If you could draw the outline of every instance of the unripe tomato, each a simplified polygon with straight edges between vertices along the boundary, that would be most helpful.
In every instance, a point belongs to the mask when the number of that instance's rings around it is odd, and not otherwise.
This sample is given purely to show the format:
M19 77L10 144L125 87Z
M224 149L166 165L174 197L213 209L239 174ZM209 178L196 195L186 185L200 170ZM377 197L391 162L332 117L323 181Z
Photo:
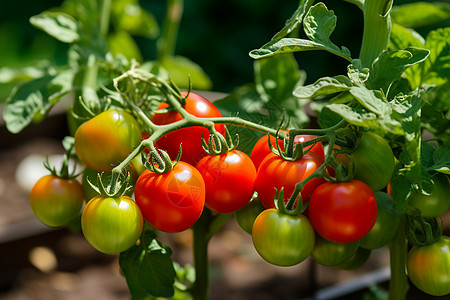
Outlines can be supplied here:
M109 171L125 159L135 148L141 141L141 131L138 123L131 115L124 111L116 109L112 109L104 112L87 121L79 126L75 134L75 149L78 157L86 166L97 171Z
M232 150L220 155L211 155L203 157L197 164L196 168L200 173L204 179L206 192L206 206L213 211L220 213L232 213L244 207L250 200L254 192L253 188L256 176L256 170L251 159L244 152L237 150Z
M442 236L438 241L430 245L424 246L413 246L409 252L407 258L407 267L408 275L412 283L419 289L428 294L435 296L442 296L450 293L450 238L446 236Z
M209 131L204 127L194 126L176 130L169 133L160 138L155 144L156 147L168 152L169 156L173 159L177 157L180 147L180 143L182 146L182 153L181 160L195 166L200 159L207 155L202 146L201 140L202 134L206 141L209 137ZM184 108L187 112L197 117L201 118L222 117L220 111L207 99L191 91L186 99L186 104ZM175 111L163 113L155 113L151 120L158 125L163 125L173 123L182 119L182 115ZM216 131L225 136L225 128L223 124L215 124ZM157 110L168 108L168 103L161 103ZM186 92L182 92L182 96L186 96Z
M319 235L316 235L315 244L314 248L311 254L312 259L321 265L328 266L334 266L343 263L351 258L356 252L358 248L359 242L357 241L349 243L336 243L328 240L324 238Z
M158 174L146 169L137 180L135 188L135 196L136 202L141 210L146 221L158 230L166 232L179 232L189 229L199 218L203 210L205 202L205 183L199 171L187 163L179 161L170 172L162 174Z
M124 196L117 198L106 197L99 195L90 200L85 207L82 214L81 222L83 234L88 242L99 251L105 253L110 254L123 252L133 246L141 235L143 227L143 219L142 214L135 202L129 196Z
M34 214L44 224L51 227L59 227L67 224L79 214L84 202L84 197L81 184L76 179L63 179L53 175L46 175L38 180L33 187L30 193L30 204Z
M260 213L265 210L265 208L262 204L257 196L256 196L244 207L241 209L235 212L234 216L239 226L246 232L250 234L252 233L252 228L255 220Z
M302 214L295 216L284 214L273 208L264 211L257 217L253 225L252 234L252 238L254 246L263 259L272 264L280 266L290 266L298 264L307 258L311 253L314 247L315 239L315 235L314 230L307 217Z

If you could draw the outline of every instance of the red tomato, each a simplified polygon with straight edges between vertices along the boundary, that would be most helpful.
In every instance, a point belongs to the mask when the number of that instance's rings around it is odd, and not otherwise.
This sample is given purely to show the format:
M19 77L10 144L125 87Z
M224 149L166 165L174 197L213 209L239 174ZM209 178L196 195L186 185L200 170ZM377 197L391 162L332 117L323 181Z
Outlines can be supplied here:
M146 169L139 177L136 183L135 190L135 196L136 202L141 210L145 220L158 230L166 232L179 232L190 228L198 219L202 213L205 202L205 184L201 175L194 167L180 160L171 171L163 174L158 174Z
M171 158L175 159L179 151L180 145L182 143L182 153L181 160L195 166L199 160L208 154L202 148L201 140L202 134L206 140L209 136L209 132L206 128L198 126L182 128L169 133L160 138L155 144L156 147L161 149L167 151ZM195 116L202 118L222 117L220 111L207 99L191 91L186 99L186 104L184 108L187 112ZM182 117L178 112L174 111L173 112L159 113L155 113L152 119L153 122L158 125L163 125L173 123L182 119ZM215 130L224 135L225 133L225 129L223 124L215 124ZM168 103L161 103L157 110L163 109L168 107ZM186 95L186 92L182 92L182 96Z
M317 233L328 240L339 243L348 243L356 241L365 236L371 229L375 223L377 216L377 205L374 193L368 185L358 180L351 180L351 181L338 183L326 182L316 188L311 196L308 208L309 217L312 224Z
M262 162L257 172L257 176L255 182L255 189L258 193L261 203L267 208L275 208L274 202L275 190L280 191L284 186L284 199L286 204L292 194L297 183L305 179L323 164L324 160L317 153L309 152L303 156L300 160L294 161L288 161L273 153L269 153ZM301 193L303 203L306 203L314 189L325 181L320 177L316 177L306 183Z
M271 151L268 144L268 136L266 135L261 137L254 146L251 153L251 158L257 170L263 160ZM318 142L313 146L308 146L304 151L311 149L310 151L314 152L318 154L322 157L324 157L324 151L322 143ZM294 143L305 142L310 140L318 136L310 135L297 135L294 140ZM275 144L276 138L272 136L270 138L272 146L276 148L276 142ZM283 151L284 149L283 141L279 138L278 143Z
M253 188L256 177L256 170L251 159L244 152L237 150L233 150L220 155L214 155L203 157L198 163L196 167L201 174L205 182L206 192L206 206L212 210L219 213L229 213L234 212L244 207L250 200L253 194Z

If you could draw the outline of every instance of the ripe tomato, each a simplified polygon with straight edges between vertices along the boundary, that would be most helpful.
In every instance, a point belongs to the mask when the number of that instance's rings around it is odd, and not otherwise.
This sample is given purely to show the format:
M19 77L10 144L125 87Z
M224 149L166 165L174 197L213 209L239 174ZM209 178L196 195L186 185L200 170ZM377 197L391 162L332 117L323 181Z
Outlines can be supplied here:
M85 122L78 128L75 134L75 149L79 158L86 166L97 171L109 171L125 159L141 141L141 133L139 125L135 119L129 114L121 110L113 109L104 112Z
M318 234L331 241L339 243L348 243L356 241L365 236L372 229L377 217L377 205L374 193L366 184L361 181L355 179L348 182L333 183L329 182L324 183L316 188L311 196L308 211L311 223Z
M435 296L442 296L450 293L450 238L446 236L441 236L441 238L433 244L421 247L417 246L413 246L409 252L407 258L407 269L410 280L417 288L428 294Z
M251 153L251 158L257 170L263 160L268 154L272 152L269 147L268 142L268 136L266 135L261 137L254 146ZM322 143L319 142L312 146L306 147L305 151L311 148L310 152L311 151L319 154L323 159L324 155L324 151ZM309 141L317 136L311 135L297 135L294 140L295 143L304 142ZM276 138L271 136L270 140L273 147L276 148ZM284 150L283 141L279 138L278 143L281 149Z
M438 217L444 214L450 207L450 183L449 179L447 175L441 173L437 173L431 180L432 184L432 189L430 194L424 194L418 191L414 191L411 195L408 200L408 205L412 207L417 208L421 211L422 216L429 217Z
M101 252L110 254L123 252L133 246L141 235L143 227L143 219L142 214L135 202L129 196L123 196L119 198L112 198L99 195L90 200L85 207L82 214L81 221L82 231L87 241L95 248Z
M286 204L295 189L295 184L305 179L324 163L324 159L315 153L311 152L304 155L300 160L294 161L288 161L273 153L269 153L262 162L257 172L257 176L255 182L255 189L258 193L259 198L262 204L267 208L275 208L274 202L275 190L280 191L284 186L284 199ZM320 177L316 177L306 183L301 192L303 203L306 203L314 189L319 185L325 181Z
M235 212L235 218L239 226L246 232L250 234L252 233L252 228L255 220L260 213L265 210L265 208L262 204L257 196L254 196L253 198L246 206L239 210Z
M67 224L79 214L84 202L84 197L81 184L76 179L64 179L51 175L46 175L38 180L33 187L30 193L30 204L34 214L44 224L51 227L59 227Z
M220 155L211 155L203 157L197 164L196 168L202 176L205 183L206 197L206 206L213 211L220 213L232 213L244 207L250 200L254 192L253 188L256 175L256 170L250 158L244 152L237 150L232 150Z
M252 238L255 249L260 254L263 259L272 264L280 266L290 266L298 264L307 258L311 253L314 247L315 239L314 229L306 216L302 215L293 216L281 213L275 209L267 209L260 214L256 219L253 225L252 234Z
M357 147L355 151L351 153L354 164L354 178L362 181L368 185L374 192L382 189L387 186L391 179L394 171L395 163L395 159L391 147L383 137L371 132L364 132L361 136Z
M160 138L155 144L156 147L161 149L167 151L171 158L177 157L181 143L182 145L182 153L181 160L195 166L199 160L208 154L203 149L201 142L202 133L206 140L209 136L209 132L206 128L198 126L182 128L169 133ZM186 99L186 104L184 108L187 112L195 116L202 118L222 117L220 111L207 99L195 93L190 92ZM182 117L176 110L171 112L161 113L155 113L151 120L158 125L163 125L173 123L182 119ZM225 133L225 128L223 124L216 124L215 127L216 131L224 135ZM169 104L165 103L161 103L158 110L167 108ZM187 92L182 92L183 97Z
M376 221L374 225L367 235L364 236L360 241L360 247L368 249L376 249L385 246L388 242L392 240L397 231L400 222L400 218L390 213L383 203L381 202L380 197L384 197L385 193L381 192L376 192L375 195L377 202L377 216Z
M158 230L166 232L178 232L183 231L191 227L198 219L202 213L205 202L205 183L200 173L192 166L180 160L171 171L163 174L158 174L146 169L139 177L136 183L135 190L135 198L137 204L141 210L146 221Z
M315 244L314 248L311 254L312 259L321 265L328 266L334 266L342 263L346 261L352 257L356 252L358 248L359 242L357 241L349 243L336 243L323 238L319 235L316 235Z

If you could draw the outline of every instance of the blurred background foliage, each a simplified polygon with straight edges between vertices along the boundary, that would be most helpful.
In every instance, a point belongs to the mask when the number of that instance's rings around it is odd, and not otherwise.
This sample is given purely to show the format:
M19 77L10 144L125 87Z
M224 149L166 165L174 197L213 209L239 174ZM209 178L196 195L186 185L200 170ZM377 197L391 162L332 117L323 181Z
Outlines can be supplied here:
M248 56L248 52L263 45L281 28L297 7L298 1L294 0L281 1L257 0L234 0L222 1L200 0L186 0L182 17L174 54L183 56L198 64L210 78L210 84L203 85L203 88L228 93L238 86L254 81L253 60ZM0 12L0 66L3 70L0 74L0 102L4 102L13 87L21 78L7 84L5 68L19 68L41 63L45 60L57 65L67 64L67 45L56 40L31 25L28 19L48 9L61 6L64 0L44 0L38 1L16 0L3 2ZM358 55L362 32L362 13L355 5L342 1L327 1L327 7L333 10L338 18L337 27L331 38L338 45L346 45L354 57ZM157 38L166 15L167 1L155 0L142 0L138 2L156 23L148 25L148 35L138 34L131 36L138 48L126 47L130 55L138 56L143 61L155 60L157 55ZM336 60L333 55L323 52L301 52L301 57L296 55L300 67L308 74L306 83L314 82L318 78L326 74L331 75L346 73L347 62ZM449 18L429 27L426 23L415 29L424 36L432 29L438 27L450 26ZM110 46L110 50L121 49L121 42L130 36L122 36L118 33L114 36L117 40L116 46ZM414 2L410 0L396 0L393 4L398 5ZM113 11L121 8L116 6ZM36 71L30 68L30 72Z

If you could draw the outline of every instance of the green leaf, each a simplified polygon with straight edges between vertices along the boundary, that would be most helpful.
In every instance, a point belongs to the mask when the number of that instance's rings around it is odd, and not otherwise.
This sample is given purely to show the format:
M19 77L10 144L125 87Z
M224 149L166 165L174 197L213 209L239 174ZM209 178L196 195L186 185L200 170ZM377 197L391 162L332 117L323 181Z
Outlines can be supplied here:
M371 112L367 112L367 111L361 108L352 108L347 105L343 104L331 104L326 106L328 109L337 114L351 124L361 127L373 128L377 128L379 123L377 115Z
M287 36L295 31L302 24L303 18L305 14L309 9L314 2L313 0L301 0L297 9L291 17L286 23L284 27L272 38L272 40L276 40L284 37Z
M334 77L322 77L312 84L298 87L294 90L293 95L300 99L309 99L317 97L323 95L327 95L341 92L345 91L349 91L353 84L349 78L342 75L338 75Z
M442 3L436 2L432 3L424 2L416 2L392 7L391 16L394 22L401 25L405 27L414 28L430 25L437 23L450 18L450 3Z
M163 67L167 70L170 75L171 79L181 88L189 88L189 81L190 81L194 89L203 90L208 90L212 88L212 83L209 77L199 65L187 58L183 56L170 56L165 58L161 63Z
M253 58L257 59L282 53L286 53L302 51L321 50L327 51L350 61L352 61L350 51L344 47L340 48L331 42L329 38L331 34L334 30L336 25L336 17L333 11L328 10L323 3L319 3L314 6L312 6L303 20L304 30L306 34L311 40L296 38L291 38L273 39L264 45L259 49L252 50L249 55Z
M368 68L363 68L361 60L357 59L354 59L351 64L347 67L347 74L353 83L360 85L364 84L364 82L366 82L369 77L370 73Z
M415 65L425 60L430 53L430 51L422 48L409 47L403 50L387 50L381 53L381 54L374 62L370 79L371 87L375 89L380 89L387 92L393 82L399 79L408 67ZM414 73L414 77L410 79L411 85L413 86L418 77Z
M135 59L140 62L142 59L142 55L138 46L135 41L132 37L128 32L123 30L119 30L107 36L107 42L109 49L114 56L121 54L129 60Z
M39 14L30 18L30 23L36 27L42 30L51 36L62 42L67 43L72 43L77 41L81 38L78 32L78 27L77 23L75 19L69 15L61 12L51 12L47 11Z
M157 38L160 32L158 23L155 17L150 13L140 6L137 0L117 0L112 7L112 22L115 26L116 30L122 30L127 32L132 35L140 36L148 38Z
M391 111L390 107L384 100L380 92L372 90L370 90L363 86L354 86L350 88L350 92L361 105L368 110L375 113L379 116L383 116L390 115Z
M120 254L119 261L120 268L124 274L130 291L132 295L132 299L145 299L151 295L157 297L170 297L174 295L174 290L173 286L176 274L171 257L172 251L166 246L155 239L156 235L150 231L145 231L141 238L141 243Z
M432 170L436 171L450 175L450 146L449 144L445 144L435 150L432 156L434 165L428 167L427 170Z
M429 33L426 38L425 47L431 51L429 58L424 63L422 75L422 83L426 83L438 85L442 85L449 82L450 74L450 27L445 28L440 28Z

